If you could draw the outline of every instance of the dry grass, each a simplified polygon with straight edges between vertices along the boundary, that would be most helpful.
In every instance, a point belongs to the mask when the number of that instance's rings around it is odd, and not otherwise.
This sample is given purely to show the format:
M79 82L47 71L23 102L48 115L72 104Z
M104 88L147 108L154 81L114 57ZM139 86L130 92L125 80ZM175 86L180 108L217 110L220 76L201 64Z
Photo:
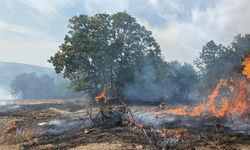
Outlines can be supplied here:
M96 143L92 143L87 145L79 146L74 148L68 149L71 150L100 150L126 150L131 149L135 150L144 149L151 149L148 147L144 147L141 145L131 143L127 143L120 141L113 141L111 142L106 142Z
M11 150L20 149L19 146L20 144L31 141L33 139L34 135L34 131L30 129L26 128L20 129L17 127L16 129L10 130L11 124L13 124L13 120L16 120L13 118L0 118L0 150L6 150L10 149Z
M4 136L4 131L8 128L11 123L11 120L12 122L13 118L2 118L4 117L0 118L0 136L1 134L0 139L0 150L16 150L20 149L19 146L19 144L10 144L6 142L5 143Z

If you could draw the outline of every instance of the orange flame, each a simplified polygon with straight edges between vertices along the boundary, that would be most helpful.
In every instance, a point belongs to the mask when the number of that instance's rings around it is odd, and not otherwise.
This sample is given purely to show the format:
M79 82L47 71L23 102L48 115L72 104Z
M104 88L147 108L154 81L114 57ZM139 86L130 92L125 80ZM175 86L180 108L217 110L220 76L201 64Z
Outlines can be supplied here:
M235 115L242 116L248 114L250 114L250 98L248 98L250 93L250 81L249 82L250 76L250 54L244 61L242 64L244 67L242 73L247 78L243 77L236 77L236 76L229 79L221 79L216 86L212 93L207 97L207 101L201 101L198 105L194 106L186 106L175 108L168 109L164 111L158 112L155 115L160 116L165 113L174 115L183 116L187 115L191 116L212 115L218 117L226 117L230 115ZM220 96L219 98L221 87L225 87L229 90L230 94L226 96Z
M175 133L175 137L177 141L181 138L181 132L177 130Z
M100 93L100 94L95 97L95 101L97 102L102 101L104 100L105 102L108 98L108 95L103 91L101 92Z
M243 72L242 70L242 74L246 76L248 78L250 78L250 58L248 55L247 59L246 57L242 64L244 67Z
M188 107L184 107L180 108L175 108L169 109L167 110L169 114L173 114L177 115L182 116L188 115Z
M229 102L223 99L222 100L222 108L221 106L220 110L217 111L216 116L221 117L222 117L228 114L230 106Z
M228 80L222 79L221 79L210 96L208 96L208 113L216 114L216 97L217 97L222 86L226 85L227 81Z
M201 102L200 103L200 104L194 107L191 113L191 116L199 116L203 114L206 108L205 102L203 101Z

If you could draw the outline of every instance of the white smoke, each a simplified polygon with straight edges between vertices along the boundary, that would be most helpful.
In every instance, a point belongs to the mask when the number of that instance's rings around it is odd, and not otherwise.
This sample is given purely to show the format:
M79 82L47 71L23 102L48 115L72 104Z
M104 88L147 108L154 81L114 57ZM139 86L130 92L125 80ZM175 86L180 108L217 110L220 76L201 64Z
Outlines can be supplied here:
M0 88L0 100L10 100L17 99L15 97L11 95L10 90L4 88ZM1 102L0 104L1 106Z
M235 116L232 116L228 117L228 119L226 123L225 121L225 126L229 127L231 130L237 133L243 133L249 135L250 135L250 118L248 117L240 117L242 118Z
M62 120L56 119L45 122L41 122L37 124L40 128L40 130L38 127L37 133L38 135L47 134L59 134L63 132L75 129L78 129L82 127L83 124L84 126L84 121L78 119L78 118L76 119Z
M48 122L44 122L38 123L39 126L50 125L59 125L65 122L61 120L52 120Z
M17 98L13 96L12 96L10 92L11 91L6 88L4 88L0 87L0 111L5 111L11 109L11 110L20 108L20 105L16 104L13 100Z
M169 115L166 115L162 116L159 118L152 114L155 114L151 112L145 113L147 112L135 112L134 115L135 118L140 122L147 126L159 127L165 123L167 123L174 122L177 118L177 117Z

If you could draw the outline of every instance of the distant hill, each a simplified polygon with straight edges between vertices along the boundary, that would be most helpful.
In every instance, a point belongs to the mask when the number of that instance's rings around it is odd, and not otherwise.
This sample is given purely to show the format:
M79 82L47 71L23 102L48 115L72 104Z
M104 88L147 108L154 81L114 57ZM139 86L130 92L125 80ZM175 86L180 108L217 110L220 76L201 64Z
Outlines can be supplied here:
M55 78L56 79L62 79L62 76L55 73L54 69L45 67L38 66L25 64L16 63L6 62L0 62L0 88L3 87L9 87L10 84L15 77L23 73L32 73L34 72L38 74L38 75L42 75L46 74Z
M33 65L24 64L7 62L0 62L0 100L12 99L16 99L10 93L10 86L11 82L15 79L15 77L23 73L35 73L39 76L45 75L45 74L50 76L54 78L56 82L60 82L64 81L62 75L59 75L55 73L54 69L50 68ZM61 91L64 92L66 91Z

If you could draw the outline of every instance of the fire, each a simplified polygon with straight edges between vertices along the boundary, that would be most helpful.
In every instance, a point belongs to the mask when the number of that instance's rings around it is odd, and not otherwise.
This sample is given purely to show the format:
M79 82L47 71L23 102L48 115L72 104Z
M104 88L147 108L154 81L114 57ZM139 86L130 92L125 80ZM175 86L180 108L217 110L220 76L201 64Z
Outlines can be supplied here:
M176 141L175 142L179 141L182 137L184 132L186 131L184 130L169 129L168 129L164 127L165 128L163 128L157 131L159 132L161 137L166 138L175 138Z
M232 115L242 116L248 113L250 113L250 100L248 97L248 93L250 85L249 78L250 80L250 56L248 56L244 61L242 64L244 67L242 73L247 78L239 76L232 77L229 79L221 79L216 86L212 93L207 98L207 100L202 101L196 106L189 106L191 107L186 106L178 108L174 108L167 110L168 115L169 114L182 116L186 115L195 116L208 115L212 115L218 117L226 117ZM229 90L230 94L226 96L222 96L221 97L220 92L223 87L227 88Z
M234 106L235 106L235 112L239 113L240 115L244 115L247 111L246 112L247 106L246 102L242 101L237 101Z
M175 108L169 109L167 110L169 114L173 114L181 116L188 115L188 107L183 107L181 108Z
M242 72L242 74L246 76L248 78L250 78L250 57L248 56L249 57L245 58L244 62L241 64L245 67L244 68Z
M250 101L247 99L247 87L248 81L245 79L238 78L233 80L233 84L232 81L228 82L230 81L224 79L219 81L219 82L212 93L207 99L208 99L207 104L205 100L201 102L196 106L192 107L183 106L185 107L176 108L168 110L169 114L182 116L185 115L195 116L208 115L213 115L217 117L225 117L231 115L237 115L242 116L247 113L248 113L249 109L248 110ZM221 97L223 98L217 100L220 90L223 86L228 87L231 93L228 97ZM235 86L230 88L233 85L232 84ZM217 103L220 102L220 104Z
M217 111L216 116L221 117L226 116L224 115L228 114L230 105L229 102L224 99L222 99L222 108L221 106L220 110Z
M191 116L199 116L203 114L206 107L205 102L201 101L203 102L200 102L200 104L194 107L191 113Z
M216 97L217 97L222 86L225 86L227 82L227 80L223 79L221 79L210 96L208 96L208 113L216 114Z
M181 132L177 130L175 133L175 137L177 141L181 138Z
M105 92L101 91L103 92L99 92L101 93L95 97L95 101L97 102L102 101L104 100L105 102L108 98L108 96Z

